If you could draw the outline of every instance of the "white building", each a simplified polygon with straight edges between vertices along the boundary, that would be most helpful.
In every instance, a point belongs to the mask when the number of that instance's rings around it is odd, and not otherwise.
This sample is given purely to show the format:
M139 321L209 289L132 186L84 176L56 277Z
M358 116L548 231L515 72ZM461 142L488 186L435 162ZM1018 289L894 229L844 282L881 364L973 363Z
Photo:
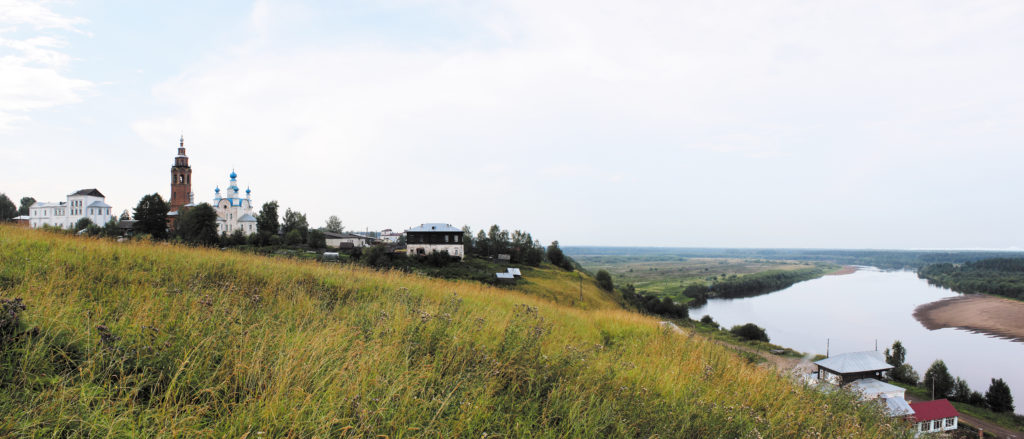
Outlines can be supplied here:
M340 233L328 231L324 231L326 246L334 248L342 248L367 247L372 245L376 242L374 239L366 236L348 233Z
M914 412L914 420L916 424L917 435L924 433L934 433L958 429L958 419L959 413L951 403L945 399L939 399L931 401L912 403L910 405Z
M29 226L36 229L45 225L60 227L66 229L72 229L79 220L86 217L95 224L101 226L112 218L111 212L112 208L105 203L105 196L94 188L92 189L83 189L68 195L66 201L58 202L37 202L30 206L29 221Z
M253 214L253 205L251 199L251 190L247 188L245 192L245 198L241 198L236 179L237 175L233 170L230 175L230 181L225 195L222 199L220 187L215 187L215 194L213 205L217 213L218 232L222 233L231 234L239 229L247 236L257 232L257 221Z
M406 230L406 236L407 254L411 256L420 255L428 255L434 252L447 252L450 256L464 259L464 245L462 239L463 234L462 230L449 224L439 223L427 223Z
M384 229L381 233L380 238L383 242L393 244L398 243L403 234L401 233L395 232L390 229Z

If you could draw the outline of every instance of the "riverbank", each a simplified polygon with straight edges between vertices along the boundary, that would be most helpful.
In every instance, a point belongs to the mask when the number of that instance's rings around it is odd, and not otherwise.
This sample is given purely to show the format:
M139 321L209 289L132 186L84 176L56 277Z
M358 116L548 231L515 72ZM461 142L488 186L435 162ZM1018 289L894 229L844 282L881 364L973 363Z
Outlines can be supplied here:
M972 294L949 298L921 305L916 308L913 315L925 327L930 330L945 328L958 328L1010 339L1024 343L1024 302L1017 301L983 294Z
M858 267L849 265L846 265L836 270L826 274L827 275L836 276L843 275L847 275L855 273L858 269Z

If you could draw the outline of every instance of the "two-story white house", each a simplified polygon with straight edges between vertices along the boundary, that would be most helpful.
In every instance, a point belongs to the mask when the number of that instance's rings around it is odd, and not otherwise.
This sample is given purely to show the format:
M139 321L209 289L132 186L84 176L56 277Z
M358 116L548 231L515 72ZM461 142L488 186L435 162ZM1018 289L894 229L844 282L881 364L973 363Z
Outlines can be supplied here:
M30 228L38 228L47 225L70 229L82 218L87 218L95 224L101 226L113 218L111 206L105 203L105 196L96 189L83 189L68 195L66 201L60 202L37 202L30 206L29 221Z

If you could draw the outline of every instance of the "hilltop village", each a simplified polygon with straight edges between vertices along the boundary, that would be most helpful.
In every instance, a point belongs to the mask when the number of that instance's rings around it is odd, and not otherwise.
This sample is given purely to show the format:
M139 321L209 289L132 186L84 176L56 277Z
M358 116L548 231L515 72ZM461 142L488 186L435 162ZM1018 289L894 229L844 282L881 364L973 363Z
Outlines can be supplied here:
M267 202L258 213L249 187L242 191L236 170L231 171L224 189L216 185L209 203L196 202L192 186L192 170L182 135L170 171L170 196L166 201L157 193L143 197L132 214L126 209L118 216L115 209L105 202L105 197L98 188L81 189L69 194L63 202L34 201L28 206L27 213L14 218L15 222L34 228L58 228L78 233L115 235L127 239L144 233L154 237L178 237L184 241L212 244L214 239L223 244L258 243L269 244L278 242L291 244L308 243L312 248L333 249L351 253L356 250L381 245L391 252L401 252L423 257L435 254L461 261L465 256L464 230L445 223L426 223L398 232L388 229L358 233L345 232L337 217L332 217L324 228L310 229L303 214L289 210L285 214L284 225L277 222L277 202ZM287 235L295 229L301 239ZM268 230L274 223L279 223L277 230ZM260 215L266 220L261 228Z

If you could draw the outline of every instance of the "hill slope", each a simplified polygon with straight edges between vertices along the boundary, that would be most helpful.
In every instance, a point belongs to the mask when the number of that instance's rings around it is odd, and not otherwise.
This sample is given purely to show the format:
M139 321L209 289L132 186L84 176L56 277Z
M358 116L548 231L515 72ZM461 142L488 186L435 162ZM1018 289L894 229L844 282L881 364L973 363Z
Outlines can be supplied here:
M799 387L769 370L756 368L702 337L661 329L655 320L621 310L578 310L514 291L410 275L160 244L121 244L0 226L0 298L23 297L25 309L7 301L0 327L0 436L330 437L384 434L394 437L589 437L593 436L666 437L911 437L904 424L890 425L873 406L856 404L843 393L825 395Z

